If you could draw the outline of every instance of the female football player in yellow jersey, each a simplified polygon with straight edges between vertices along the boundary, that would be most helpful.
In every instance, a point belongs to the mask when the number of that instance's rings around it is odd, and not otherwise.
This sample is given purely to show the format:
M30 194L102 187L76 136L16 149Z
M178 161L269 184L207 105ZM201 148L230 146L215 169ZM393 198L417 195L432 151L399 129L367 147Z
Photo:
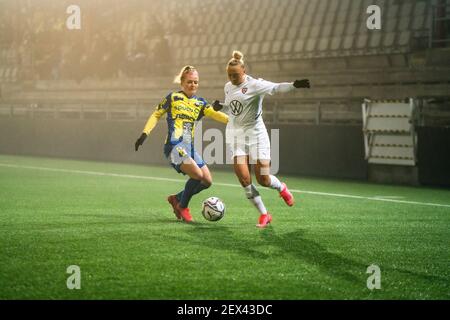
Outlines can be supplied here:
M183 191L175 195L168 196L168 201L172 206L175 214L178 219L187 222L191 222L192 218L188 205L191 198L196 194L210 187L212 183L212 179L211 174L207 166L201 157L194 149L194 136L195 122L206 116L225 124L228 122L228 116L221 112L215 111L211 105L204 99L195 95L198 89L199 83L199 74L195 67L185 65L175 79L175 83L180 83L182 91L170 93L158 106L148 120L141 135L135 143L135 150L137 151L163 115L167 114L168 133L164 147L164 154L176 171L189 176L188 180Z

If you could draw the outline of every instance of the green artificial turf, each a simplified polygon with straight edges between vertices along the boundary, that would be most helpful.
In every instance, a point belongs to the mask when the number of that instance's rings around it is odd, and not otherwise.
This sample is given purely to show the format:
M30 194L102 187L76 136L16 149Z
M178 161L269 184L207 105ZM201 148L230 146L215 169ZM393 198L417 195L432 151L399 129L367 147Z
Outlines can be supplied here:
M358 182L291 177L281 177L291 189L306 192L294 192L297 202L294 208L287 207L274 190L259 190L274 219L272 225L264 230L256 229L258 215L245 196L229 166L223 171L213 171L214 186L193 198L190 206L195 223L188 225L177 221L166 199L167 195L180 191L186 179L171 168L0 155L0 299L321 299L450 299L450 190L377 185ZM225 216L220 222L207 222L201 215L201 201L210 196L220 197L228 207ZM81 290L69 290L66 285L69 265L78 265L81 271ZM373 264L379 266L381 273L381 290L369 290L366 285L368 277L367 268ZM377 201L366 198L377 197L395 201ZM442 204L447 206L424 205L420 203ZM356 195L364 198L351 198L346 195Z

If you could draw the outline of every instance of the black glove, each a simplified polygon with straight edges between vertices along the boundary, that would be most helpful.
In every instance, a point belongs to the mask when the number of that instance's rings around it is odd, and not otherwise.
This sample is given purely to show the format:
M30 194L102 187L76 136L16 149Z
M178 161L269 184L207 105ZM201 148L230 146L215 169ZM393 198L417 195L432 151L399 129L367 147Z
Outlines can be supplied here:
M135 145L135 151L138 151L139 148L144 142L147 137L147 134L146 133L142 133L140 137L136 140Z
M212 103L213 108L215 111L219 111L223 109L223 104L222 104L217 100L215 100L213 104Z
M308 79L304 79L300 80L296 80L293 85L294 85L295 88L310 88L310 83Z

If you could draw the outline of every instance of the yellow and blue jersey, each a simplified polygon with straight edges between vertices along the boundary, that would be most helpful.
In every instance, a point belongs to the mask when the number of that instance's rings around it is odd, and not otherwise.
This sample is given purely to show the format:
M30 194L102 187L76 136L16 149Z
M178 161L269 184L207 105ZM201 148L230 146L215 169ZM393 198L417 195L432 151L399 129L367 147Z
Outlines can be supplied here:
M204 116L208 117L225 124L228 122L228 116L222 112L216 111L213 108L205 99L196 96L188 97L181 91L171 93L160 102L153 113L148 120L144 128L143 132L148 135L153 130L157 123L164 114L167 114L168 134L166 140L166 144L175 145L181 142L189 144L193 143L195 130L195 122L200 120Z

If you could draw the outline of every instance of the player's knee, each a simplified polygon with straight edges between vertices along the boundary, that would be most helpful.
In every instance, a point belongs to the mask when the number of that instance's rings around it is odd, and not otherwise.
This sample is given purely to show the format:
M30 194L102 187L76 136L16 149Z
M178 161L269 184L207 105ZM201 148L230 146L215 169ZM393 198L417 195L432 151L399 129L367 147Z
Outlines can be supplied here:
M207 188L211 187L212 183L212 178L205 178L202 180L202 184Z
M269 187L271 183L271 181L270 176L266 175L260 175L262 176L257 176L257 180L260 185L264 187Z

